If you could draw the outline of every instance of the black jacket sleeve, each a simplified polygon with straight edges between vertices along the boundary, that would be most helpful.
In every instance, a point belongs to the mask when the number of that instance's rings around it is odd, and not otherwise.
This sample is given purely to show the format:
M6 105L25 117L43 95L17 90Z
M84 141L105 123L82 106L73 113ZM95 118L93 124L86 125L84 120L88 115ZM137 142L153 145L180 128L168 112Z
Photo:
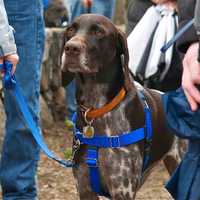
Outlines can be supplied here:
M179 24L179 29L180 29L194 17L194 12L196 1L197 0L178 0L178 6ZM177 47L180 52L185 53L190 45L193 43L198 41L198 40L194 26L191 27L193 28L191 28L183 34L183 35L177 42Z
M130 0L129 2L127 14L127 19L128 21L126 27L126 34L129 35L139 21L143 16L148 8L154 4L149 0Z

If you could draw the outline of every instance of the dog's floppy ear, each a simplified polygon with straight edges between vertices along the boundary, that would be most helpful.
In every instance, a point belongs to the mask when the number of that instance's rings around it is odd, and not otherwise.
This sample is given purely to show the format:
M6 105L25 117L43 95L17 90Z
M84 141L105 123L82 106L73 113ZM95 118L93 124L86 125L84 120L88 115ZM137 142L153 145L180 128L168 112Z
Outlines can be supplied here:
M118 29L117 41L118 39L117 44L118 45L117 48L118 54L121 58L121 64L123 69L124 77L124 81L125 87L128 91L129 90L133 88L133 83L131 83L130 74L129 67L128 69L129 55L127 43L127 39L125 34L119 30Z
M63 57L64 52L64 48L66 41L65 33L64 31L62 38L62 42L61 53L60 58L61 74L62 86L64 87L68 85L74 78L74 74L68 71L63 69L64 67L63 68L64 63L62 62L64 62Z

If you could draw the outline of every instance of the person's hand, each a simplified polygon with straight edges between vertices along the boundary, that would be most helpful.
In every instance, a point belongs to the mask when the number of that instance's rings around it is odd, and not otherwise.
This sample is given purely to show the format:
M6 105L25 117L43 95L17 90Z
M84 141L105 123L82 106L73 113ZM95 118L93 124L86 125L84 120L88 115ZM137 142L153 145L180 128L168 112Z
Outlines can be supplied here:
M92 0L82 0L82 3L85 8L87 8L91 7L92 3Z
M14 74L15 70L16 70L16 66L19 60L19 58L17 54L9 54L11 55L7 55L3 57L0 57L0 64L3 64L5 62L3 61L8 61L12 63L13 65L11 73ZM3 75L3 72L0 73Z
M200 85L200 63L197 61L199 44L197 43L193 43L188 49L184 57L183 64L183 65L182 86L188 101L190 105L192 111L196 111L198 107L198 104L200 104L200 92L197 87L197 85Z
M171 10L177 10L177 1L175 0L150 0L154 3L157 4L164 5L170 9Z

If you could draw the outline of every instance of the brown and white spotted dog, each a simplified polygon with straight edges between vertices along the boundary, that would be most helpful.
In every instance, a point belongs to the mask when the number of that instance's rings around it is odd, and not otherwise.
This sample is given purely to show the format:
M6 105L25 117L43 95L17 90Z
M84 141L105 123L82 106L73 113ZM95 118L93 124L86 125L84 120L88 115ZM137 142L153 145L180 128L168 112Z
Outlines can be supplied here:
M62 69L64 73L74 73L77 87L77 92L76 94L78 107L77 114L77 125L80 130L87 125L84 119L83 107L93 109L100 108L112 101L114 97L118 94L121 88L124 87L126 91L125 98L112 110L95 119L92 124L95 130L95 134L111 136L122 134L144 126L145 122L145 117L143 104L138 96L137 88L128 70L128 52L126 40L124 36L106 17L92 14L85 14L78 18L66 29L64 51L62 58L63 64ZM177 140L174 144L174 138L167 127L161 103L161 95L154 90L144 89L145 98L151 110L152 116L153 138L150 155L151 159L149 164L143 175L142 172L144 149L144 141L121 148L111 149L100 149L99 154L99 165L103 189L110 194L113 200L130 200L134 199L137 191L140 187L154 165L163 158L169 172L172 172L180 160L180 153ZM76 167L72 170L77 181L77 187L81 200L94 200L99 199L98 195L92 191L88 174L88 168L85 163L86 146L82 144L75 156ZM175 147L170 155L169 153L173 145ZM121 59L123 53L124 60ZM138 52L141 47L138 46Z

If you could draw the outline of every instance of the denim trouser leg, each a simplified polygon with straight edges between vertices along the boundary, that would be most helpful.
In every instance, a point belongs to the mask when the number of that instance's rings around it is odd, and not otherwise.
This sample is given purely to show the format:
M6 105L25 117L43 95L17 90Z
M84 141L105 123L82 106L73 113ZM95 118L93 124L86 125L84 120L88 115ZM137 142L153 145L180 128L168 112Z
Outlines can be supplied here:
M92 4L91 11L91 13L94 13L103 15L111 19L112 19L114 14L115 8L115 6L116 0L94 0ZM81 0L68 0L68 8L70 17L70 21L74 20L74 18L81 15L82 14L87 13L87 11L82 5Z
M3 195L3 200L35 200L37 195L35 177L36 175L37 163L39 159L39 149L34 139L29 131L24 124L22 119L15 106L15 103L10 95L6 92L5 97L5 108L7 117L6 122L6 131L3 146L0 170L0 176ZM17 67L16 74L16 78L23 91L23 93L29 105L32 114L39 129L39 100L40 78L40 69L43 51L44 41L44 29L42 15L42 4L40 0L5 0L5 5L9 19L9 23L15 28L15 38L20 61Z
M68 0L68 4L67 4L69 15L69 20L71 23L74 19L75 18L78 16L80 16L80 15L85 13L85 10L83 6L82 5L81 0Z
M103 15L111 19L112 19L114 14L115 8L115 0L94 0L92 6L92 13L95 13Z

